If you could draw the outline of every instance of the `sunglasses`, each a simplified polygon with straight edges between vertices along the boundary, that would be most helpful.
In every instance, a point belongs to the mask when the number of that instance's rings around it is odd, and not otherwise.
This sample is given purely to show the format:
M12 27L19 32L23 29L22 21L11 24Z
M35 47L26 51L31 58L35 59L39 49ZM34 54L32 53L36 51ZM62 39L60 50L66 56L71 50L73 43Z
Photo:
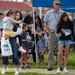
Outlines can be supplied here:
M59 3L55 3L57 5L61 5Z

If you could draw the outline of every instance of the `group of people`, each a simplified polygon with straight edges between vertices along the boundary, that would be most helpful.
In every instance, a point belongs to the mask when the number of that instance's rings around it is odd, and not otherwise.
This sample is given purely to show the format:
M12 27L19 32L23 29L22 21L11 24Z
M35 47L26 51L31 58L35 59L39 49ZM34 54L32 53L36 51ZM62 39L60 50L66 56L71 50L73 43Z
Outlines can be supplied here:
M1 40L3 38L5 38L5 40L9 39L12 49L13 55L12 54L13 62L16 66L15 75L18 75L19 73L19 66L20 64L23 65L23 60L25 62L25 66L26 68L30 68L27 63L27 58L29 45L29 41L31 41L27 38L27 34L26 33L28 32L26 32L28 29L28 27L26 23L22 23L22 16L21 12L12 10L9 10L7 14L6 13L6 17L5 14L2 19L3 25L2 29L3 29ZM2 56L2 60L4 67L1 73L1 74L5 74L6 70L7 70L8 60L8 56ZM18 54L20 50L21 53L21 59L19 63L19 57L20 55Z
M72 35L74 31L73 30L73 23L69 18L68 14L64 11L60 9L60 4L61 6L60 0L54 0L53 4L54 8L48 11L45 16L43 22L44 20L44 25L46 28L48 32L49 36L49 47L50 45L49 50L48 65L48 71L53 70L53 64L54 60L53 56L54 48L57 47L58 47L58 56L57 63L58 67L56 73L60 73L60 72L62 69L62 64L61 66L62 62L63 49L65 49L64 54L64 67L63 71L66 73L68 73L67 67L68 59L68 54L71 42L71 35ZM66 34L66 32L68 33L70 34Z
M62 69L62 62L63 48L65 49L64 54L64 67L63 71L66 73L68 73L67 67L68 61L68 54L71 42L71 35L72 35L74 31L73 30L73 23L69 18L68 14L64 11L60 9L60 6L61 4L59 0L54 0L53 3L53 9L49 10L45 15L43 21L43 23L41 20L39 16L35 14L35 26L33 24L33 20L32 15L29 15L24 18L24 20L21 19L23 19L22 16L21 12L17 11L10 10L7 14L5 18L4 16L2 20L3 22L3 36L5 39L9 39L10 43L12 47L13 55L13 61L16 66L16 68L15 75L18 75L19 73L19 66L21 63L21 67L24 68L24 64L23 66L24 63L26 68L27 67L30 68L27 63L27 57L29 50L29 45L35 42L31 42L34 41L36 38L36 45L37 51L39 55L40 63L43 64L44 62L44 54L46 50L46 46L45 31L47 32L48 36L49 55L48 58L48 69L46 70L50 71L53 70L54 58L53 51L54 53L54 48L57 47L58 49L58 56L57 63L58 67L56 73L60 73L60 72ZM8 57L4 57L4 56L2 57L4 68L2 72L2 74L5 74L8 63ZM35 51L35 44L32 49L33 61L36 62L37 58L36 60ZM20 62L19 64L19 59L18 50L21 51L21 57ZM28 34L32 37L30 38L27 37ZM19 43L17 43L16 39L20 40L19 41ZM36 34L36 37L34 37L34 34ZM68 33L70 34L66 34L66 32ZM34 28L34 26L35 27L35 31ZM1 27L0 29L1 31Z
M37 44L36 46L38 50L37 51L39 55L40 63L44 63L44 53L46 49L45 48L45 41L43 29L42 23L40 18L37 14L35 17L35 26L36 24L35 28L36 30L34 31L34 26L32 24L32 17L31 19L29 24L26 22L28 21L29 22L28 20L26 21L27 17L26 16L24 20L22 19L22 15L20 11L9 10L6 15L6 17L4 14L1 20L3 23L2 28L3 32L2 30L2 35L1 39L4 38L5 40L9 39L11 46L13 54L12 56L13 60L13 62L16 66L15 75L18 75L19 73L19 65L21 65L22 69L26 68L30 68L27 63L27 58L29 51L30 45L32 50L30 51L34 54L32 54L33 56L33 60L36 64L35 48L34 41L34 33L36 34L36 44ZM2 62L4 66L3 70L2 70L1 74L5 74L7 69L8 62L8 58L10 57L6 56L2 56ZM21 52L19 55L19 51ZM20 62L19 60L20 57Z

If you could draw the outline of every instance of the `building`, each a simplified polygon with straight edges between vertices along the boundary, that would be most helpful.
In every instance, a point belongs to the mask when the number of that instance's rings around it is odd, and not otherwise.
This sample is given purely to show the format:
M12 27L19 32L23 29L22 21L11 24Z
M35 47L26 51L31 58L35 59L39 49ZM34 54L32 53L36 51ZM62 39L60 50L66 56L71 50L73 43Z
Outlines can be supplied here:
M7 11L11 9L12 10L18 10L22 12L22 14L27 14L27 13L32 11L32 6L25 2L19 2L7 1L2 1L4 0L0 1L0 12L5 13L3 14L7 13Z

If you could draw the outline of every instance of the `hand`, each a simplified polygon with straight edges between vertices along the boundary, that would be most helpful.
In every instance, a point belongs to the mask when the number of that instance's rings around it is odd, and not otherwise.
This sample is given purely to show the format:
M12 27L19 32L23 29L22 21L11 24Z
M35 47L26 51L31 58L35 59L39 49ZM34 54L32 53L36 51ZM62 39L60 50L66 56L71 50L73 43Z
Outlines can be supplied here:
M31 31L34 31L34 27L35 26L31 25L30 26Z
M5 33L4 37L7 38L11 37L9 36L11 35L6 35Z
M63 29L61 29L62 33L65 34Z
M38 33L38 35L42 37L42 34Z

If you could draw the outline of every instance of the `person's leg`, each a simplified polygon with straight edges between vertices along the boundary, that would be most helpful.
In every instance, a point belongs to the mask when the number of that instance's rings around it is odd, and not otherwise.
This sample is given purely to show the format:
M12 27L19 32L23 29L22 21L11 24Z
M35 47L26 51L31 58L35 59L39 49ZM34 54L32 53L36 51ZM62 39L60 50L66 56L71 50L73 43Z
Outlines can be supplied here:
M22 70L23 69L25 69L24 65L25 63L24 64L25 60L24 57L25 57L23 53L21 53L21 57L20 62Z
M21 52L26 52L22 47L22 36L21 35L17 35L19 42L19 49L17 49Z
M62 67L63 66L63 52L62 51L61 64L60 64L60 69L61 71L64 69ZM56 39L56 48L57 48L57 53L58 53L58 41L59 41L59 38L57 37L57 39ZM57 59L57 56L56 56L56 59ZM57 54L58 55L58 54Z
M40 63L42 63L42 52L39 52L39 55Z
M28 66L27 59L27 58L29 50L28 48L24 48L26 51L26 53L24 53L24 58L25 64L25 68L31 68Z
M23 54L21 54L20 63L22 66L23 64Z
M69 47L71 47L69 45L65 45L65 49L64 58L64 67L63 71L66 73L68 73L68 71L66 67L67 67L68 59L68 58Z
M64 44L64 41L59 40L58 45L58 58L57 63L58 67L56 73L60 73L61 67L62 56Z
M19 39L19 46L22 46L22 36L21 35L17 35L17 36Z
M64 67L66 67L68 62L68 54L70 46L68 45L66 45L65 48L64 59Z
M32 53L33 61L34 62L36 63L36 59L35 48L35 44L32 49Z
M44 63L44 52L42 52L42 63Z
M58 47L58 68L60 68L62 55L63 51L63 47L64 45L59 44Z
M25 66L26 64L27 66L27 55L24 55Z
M18 44L16 42L16 38L11 38L9 39L10 41L13 53L13 61L16 66L16 70L15 74L18 74L19 72L19 64L20 66L19 62L18 49Z
M55 43L57 38L55 34L56 33L50 33L49 36L50 37L49 40L49 50L48 63L48 70L52 70L53 69L54 57L54 53Z
M4 57L3 55L2 60L2 62L4 66L3 70L2 70L1 74L5 74L7 68L8 62L8 57Z

